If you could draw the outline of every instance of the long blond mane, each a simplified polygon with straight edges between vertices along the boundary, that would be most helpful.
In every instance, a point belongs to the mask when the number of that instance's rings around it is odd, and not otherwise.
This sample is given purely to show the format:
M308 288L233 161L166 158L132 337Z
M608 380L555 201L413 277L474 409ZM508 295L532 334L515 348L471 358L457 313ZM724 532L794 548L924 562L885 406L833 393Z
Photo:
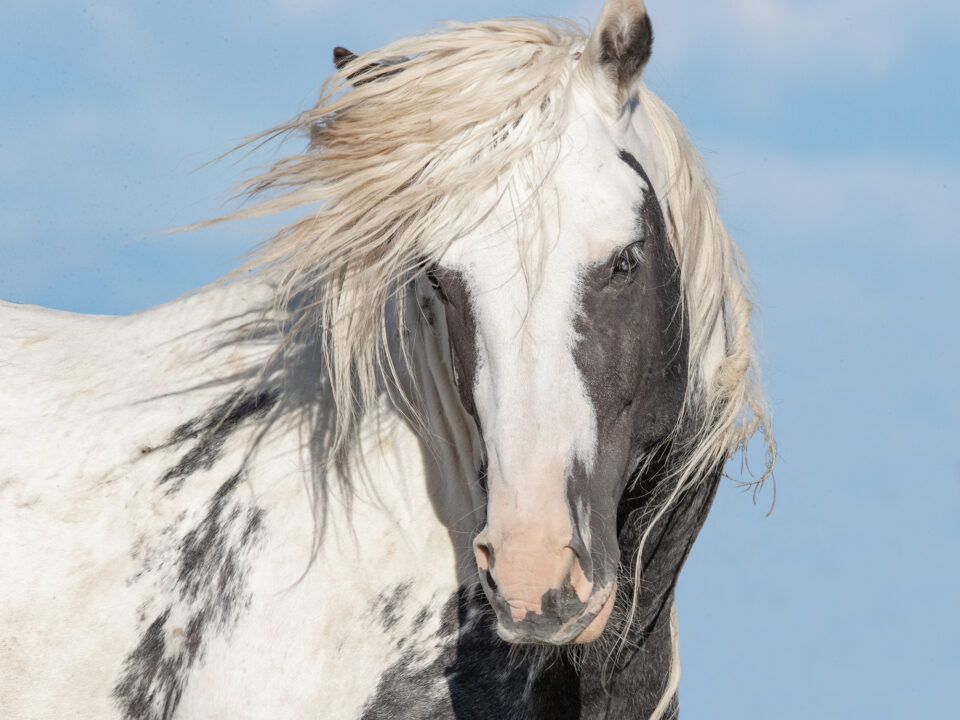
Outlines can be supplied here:
M255 204L224 219L267 215L297 208L305 209L301 217L278 231L241 271L271 269L281 278L276 305L284 309L293 296L311 298L296 323L317 328L337 412L334 451L346 447L360 415L377 400L378 388L395 373L388 354L388 303L403 303L403 288L452 243L476 227L522 175L529 188L531 172L545 179L544 151L557 143L569 119L568 88L587 36L580 28L566 23L511 19L468 24L451 24L439 32L402 40L354 59L329 79L315 107L250 140L251 145L299 132L310 138L306 150L278 161L242 187ZM644 86L637 98L650 117L666 162L668 226L681 271L691 341L687 401L670 443L674 457L671 501L742 448L759 428L764 431L767 455L761 484L771 471L776 453L758 371L750 325L751 307L743 258L719 219L714 193L700 158L673 112ZM705 367L709 345L722 333L723 356L717 367Z

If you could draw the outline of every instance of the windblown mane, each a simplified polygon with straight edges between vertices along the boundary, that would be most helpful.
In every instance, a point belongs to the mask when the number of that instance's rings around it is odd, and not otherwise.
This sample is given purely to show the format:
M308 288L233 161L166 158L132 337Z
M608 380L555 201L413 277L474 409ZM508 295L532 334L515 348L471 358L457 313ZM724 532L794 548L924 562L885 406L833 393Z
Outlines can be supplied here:
M315 107L244 143L254 145L294 133L310 137L306 151L280 160L242 186L242 192L256 203L221 220L266 215L310 205L305 215L276 232L241 270L272 269L281 277L276 306L284 310L293 296L312 298L296 323L315 327L320 334L337 411L334 451L346 448L361 413L376 401L380 380L396 378L387 351L387 303L403 303L403 288L430 263L438 260L453 241L474 229L503 197L513 197L519 216L537 210L530 191L550 175L545 163L568 121L568 86L578 78L574 70L587 36L576 25L515 19L451 25L435 33L401 40L352 60L328 80ZM666 506L693 483L716 469L762 428L766 439L766 469L758 484L770 474L776 452L758 373L750 324L751 306L742 256L720 222L713 190L700 158L675 115L650 91L642 86L638 100L650 116L666 161L668 222L672 244L680 265L691 338L688 391L683 414L669 442L674 480ZM717 368L704 367L717 331L724 336L725 356Z

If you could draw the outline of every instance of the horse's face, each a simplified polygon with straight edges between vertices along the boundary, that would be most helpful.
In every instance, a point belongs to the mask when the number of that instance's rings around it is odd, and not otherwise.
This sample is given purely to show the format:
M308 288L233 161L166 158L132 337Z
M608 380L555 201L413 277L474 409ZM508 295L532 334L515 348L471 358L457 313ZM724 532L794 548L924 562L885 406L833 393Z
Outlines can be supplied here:
M476 419L486 448L487 522L473 542L482 585L497 614L500 636L515 642L569 643L593 641L603 629L613 607L618 569L617 505L644 454L674 426L683 401L686 380L687 346L678 266L667 236L664 214L651 180L659 175L657 158L636 131L646 125L640 107L613 121L585 87L575 99L576 116L562 140L562 154L549 186L541 189L543 223L533 238L517 239L514 205L507 199L481 230L452 244L433 275L437 291L445 303L455 376L463 405Z

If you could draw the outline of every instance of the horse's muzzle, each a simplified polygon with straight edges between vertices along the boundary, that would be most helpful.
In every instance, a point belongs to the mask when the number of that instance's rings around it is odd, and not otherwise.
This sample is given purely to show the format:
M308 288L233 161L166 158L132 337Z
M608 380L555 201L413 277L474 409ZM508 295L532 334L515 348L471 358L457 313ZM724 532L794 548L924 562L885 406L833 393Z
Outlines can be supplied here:
M476 539L474 546L482 587L498 618L498 635L511 643L562 644L591 642L601 634L612 611L616 592L616 582L598 587L585 576L576 552L568 545L555 552L507 552L503 546L496 554L483 532Z

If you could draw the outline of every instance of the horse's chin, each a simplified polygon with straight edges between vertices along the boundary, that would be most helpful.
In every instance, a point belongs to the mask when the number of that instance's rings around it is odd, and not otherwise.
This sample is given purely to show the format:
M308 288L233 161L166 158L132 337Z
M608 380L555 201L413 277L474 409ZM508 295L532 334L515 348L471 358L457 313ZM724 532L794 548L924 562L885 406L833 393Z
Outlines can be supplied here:
M497 634L504 640L513 644L565 645L572 644L586 644L597 640L603 632L612 613L615 604L617 584L613 583L606 588L606 592L602 591L595 593L590 599L585 610L562 625L559 630L548 635L533 632L529 629L519 630L511 623L497 622Z

